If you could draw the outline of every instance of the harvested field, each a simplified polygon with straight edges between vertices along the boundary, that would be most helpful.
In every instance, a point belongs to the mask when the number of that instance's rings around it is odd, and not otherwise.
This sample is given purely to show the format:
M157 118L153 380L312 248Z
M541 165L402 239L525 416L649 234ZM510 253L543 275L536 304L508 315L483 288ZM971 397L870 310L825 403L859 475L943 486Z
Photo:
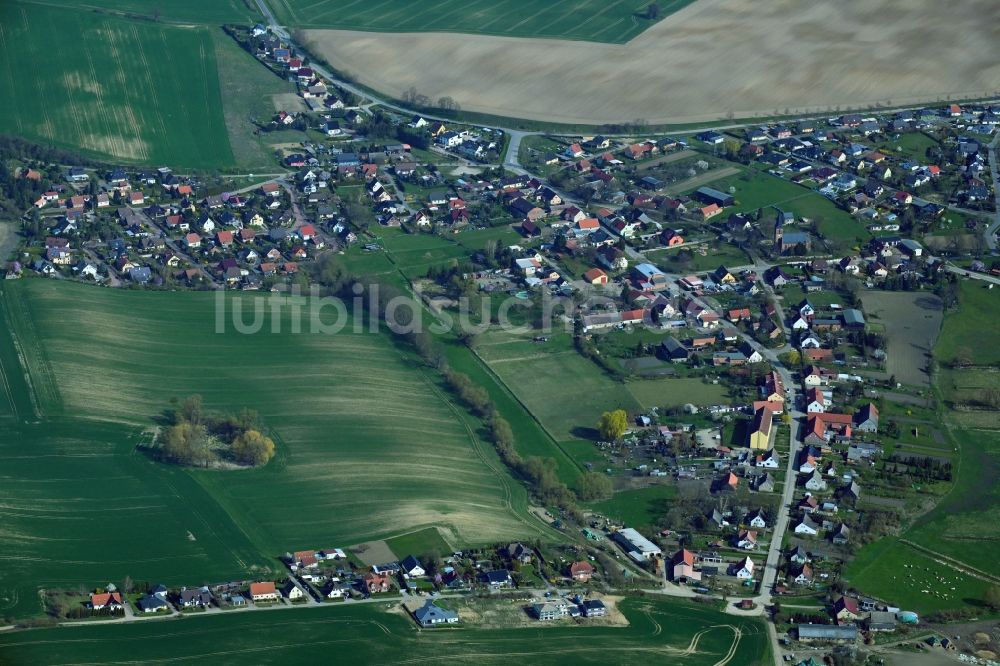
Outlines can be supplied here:
M542 121L596 124L643 118L658 123L700 122L733 116L750 117L783 113L825 112L840 107L916 103L939 98L983 96L1000 89L1000 68L995 45L1000 42L1000 5L989 0L973 0L959 4L917 0L901 5L883 0L847 0L837 3L806 3L790 0L761 3L748 0L698 0L624 45L441 33L378 34L352 31L306 30L307 45L337 69L353 76L362 84L397 97L412 86L429 97L452 96L465 110Z
M921 386L929 384L929 377L926 371L928 360L926 355L934 346L941 328L943 314L940 299L932 295L922 293L869 291L863 294L863 305L869 322L877 322L885 326L888 343L887 373L896 376L898 382L909 385Z

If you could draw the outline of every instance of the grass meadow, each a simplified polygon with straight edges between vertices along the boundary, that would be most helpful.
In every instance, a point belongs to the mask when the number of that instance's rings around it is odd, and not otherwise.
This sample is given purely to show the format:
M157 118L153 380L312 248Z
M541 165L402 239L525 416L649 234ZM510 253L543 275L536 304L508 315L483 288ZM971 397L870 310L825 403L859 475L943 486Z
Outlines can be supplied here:
M100 579L146 576L176 583L202 583L181 577L203 569L159 570L156 563L202 547L218 566L204 571L241 575L228 549L250 543L261 558L304 548L340 547L371 539L387 538L432 526L441 528L449 542L463 544L545 536L545 528L526 514L526 490L509 476L490 445L476 432L477 422L451 402L435 376L385 335L369 333L330 335L292 333L287 312L279 321L282 332L272 333L269 315L264 334L215 333L214 295L128 292L29 280L2 288L5 312L21 346L41 423L26 448L19 438L4 439L0 449L14 461L30 455L25 468L35 470L11 489L11 498L30 497L58 504L72 498L85 506L98 506L110 487L120 486L127 501L107 514L108 523L67 540L55 521L35 520L25 506L11 505L10 518L20 519L18 541L5 541L1 548L28 543L45 549L54 561L111 561ZM229 411L247 407L258 410L278 443L278 456L265 468L239 471L183 470L153 463L134 451L140 431L151 426L173 397L200 393L208 409ZM135 572L136 555L120 558L102 553L116 524L151 564ZM162 532L138 507L149 504L171 517L173 526ZM62 439L54 434L71 431L83 423L95 437ZM205 525L217 525L226 538L221 549L204 533ZM52 478L48 472L64 465L67 471ZM201 511L211 512L212 520L198 521ZM78 575L91 582L97 570ZM51 460L51 469L38 465L38 460ZM197 541L184 540L189 530ZM0 572L0 581L14 579Z
M397 558L402 559L409 555L421 556L426 553L432 552L442 556L448 555L454 549L442 537L438 529L430 527L386 540L387 545Z
M545 428L559 441L577 439L592 433L602 412L620 408L633 412L640 408L640 404L625 385L612 379L590 360L584 358L570 346L533 343L531 338L508 332L492 331L482 335L475 351L540 421Z
M768 640L763 623L755 618L734 618L712 609L674 600L625 599L619 605L630 622L629 626L583 626L562 622L542 627L495 629L449 628L418 631L411 620L398 611L386 612L388 604L342 605L286 610L274 613L221 613L171 623L147 622L128 625L57 628L0 635L0 651L9 665L107 663L111 652L135 662L208 660L221 665L301 663L330 660L330 655L347 651L360 663L432 664L447 663L507 664L513 659L541 665L573 663L590 664L661 664L665 661L690 666L729 664L748 666L770 663Z
M475 351L518 397L559 442L596 436L596 424L602 412L621 408L633 414L655 406L680 405L690 402L701 404L725 402L725 386L707 384L698 379L685 378L649 379L619 382L611 378L594 363L582 356L570 346L557 344L558 337L545 344L533 343L530 338L512 332L492 331L482 335Z
M900 608L923 614L935 611L959 608L969 603L976 605L981 601L985 583L937 561L895 538L884 538L866 547L848 566L844 574L853 585L879 598L890 600Z
M950 455L955 446L959 452L955 461L955 478L951 489L932 510L921 515L901 536L940 556L992 576L1000 576L1000 560L995 556L1000 545L1000 493L995 480L1000 477L1000 434L997 430L998 419L995 411L967 411L950 409L947 403L967 393L997 387L996 374L988 366L1000 363L1000 339L994 325L997 294L975 281L962 281L959 310L945 313L933 351L939 368L934 377L934 386L941 400L939 411L935 413L917 411L917 416L927 419L939 418L946 451L926 450L930 455ZM864 591L925 611L979 604L986 583L960 574L957 569L940 564L904 543L890 539L885 539L862 549L845 574L848 580ZM957 589L945 599L922 592L926 585L900 585L901 563L916 564L918 573L927 567L936 576L960 580L947 584ZM970 354L979 368L950 368L950 362L960 354ZM916 310L912 327L916 329L924 314Z
M665 514L676 494L676 486L672 484L660 484L641 488L618 491L610 499L590 504L589 508L614 520L620 520L624 524L634 528L650 528Z
M210 168L227 167L234 161L225 127L214 48L209 28L172 26L88 12L14 1L0 4L0 121L9 133L124 162Z
M220 75L219 80L224 120L235 163L247 168L274 171L274 143L305 140L306 133L293 130L255 134L256 127L250 118L265 122L277 111L295 111L303 109L303 101L298 97L295 84L278 77L243 49L221 29L211 29L210 34Z
M535 37L617 43L626 43L656 22L643 16L649 3L644 0L620 0L611 4L595 0L557 0L540 4L531 0L508 0L500 3L483 0L460 2L453 0L430 0L416 6L406 0L385 0L373 3L360 0L279 0L272 5L280 21L288 25L349 30L395 32L450 32L519 37ZM666 0L659 3L661 19L690 4L693 0Z

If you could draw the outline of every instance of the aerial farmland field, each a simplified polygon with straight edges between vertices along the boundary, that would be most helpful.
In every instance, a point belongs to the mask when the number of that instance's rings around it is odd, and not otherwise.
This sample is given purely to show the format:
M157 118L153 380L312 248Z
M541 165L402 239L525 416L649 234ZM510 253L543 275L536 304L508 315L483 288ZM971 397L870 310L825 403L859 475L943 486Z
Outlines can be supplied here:
M523 37L543 37L616 43L625 43L656 22L644 16L648 2L644 0L620 0L610 3L597 0L557 0L541 3L530 0L510 0L503 2L480 0L461 2L454 0L433 0L415 5L407 0L387 0L375 3L352 0L341 2L330 0L280 0L273 4L280 20L287 25L313 28L317 27L385 32L449 32ZM660 3L660 19L690 4L694 0L667 0Z
M213 664L276 664L321 662L346 649L357 663L431 664L448 663L508 664L513 659L533 664L564 664L568 659L581 664L680 664L684 666L753 666L769 662L767 634L760 619L738 618L680 601L627 598L619 604L630 626L582 626L561 622L541 628L502 629L454 628L417 631L412 621L397 611L386 611L387 604L377 604L295 609L272 613L221 613L169 623L157 622L118 626L59 628L0 635L0 649L10 665L44 664L145 662L211 659Z
M24 353L43 425L6 439L0 451L26 470L3 496L17 539L4 540L4 548L30 542L56 561L107 562L101 577L143 576L184 582L182 573L193 577L202 562L212 562L203 575L240 574L244 564L261 563L290 549L339 547L436 526L455 544L545 536L544 527L526 516L526 490L510 478L491 447L476 436L471 417L452 404L433 376L381 334L292 334L287 311L279 333L216 334L212 295L124 292L31 280L2 289L6 310ZM240 471L185 471L151 462L135 449L173 397L201 393L208 409L231 411L246 407L258 410L278 442L278 456L265 468ZM66 536L58 512L39 520L39 511L72 497L82 507L97 508L111 485L129 500L103 516L110 521ZM93 554L119 537L101 532L114 524L137 526L121 532L134 540L151 513L162 516L163 529L151 529L148 544L136 543L131 557ZM37 463L51 458L53 465L68 465L58 482L44 482L51 470ZM61 572L89 582L97 568ZM93 437L70 436L80 418ZM35 566L28 557L16 572L22 580ZM157 574L156 558L179 558ZM0 576L0 588L12 585L8 568ZM10 500L28 497L30 506ZM209 523L220 532L206 535Z
M42 4L86 11L98 11L135 16L166 22L213 25L242 22L247 23L260 19L260 13L253 0L212 0L208 2L201 0L171 0L165 3L158 0L43 0Z
M857 0L834 4L781 1L762 3L751 0L697 0L643 31L626 44L599 44L568 40L569 34L552 34L543 39L525 39L516 35L528 25L510 11L511 3L496 3L509 29L499 35L430 33L425 30L459 30L459 16L472 14L462 5L439 13L440 24L397 29L410 31L391 35L372 33L371 22L344 30L314 29L310 14L302 14L309 46L336 68L369 87L396 97L412 87L432 99L450 95L463 110L554 123L583 124L619 123L641 118L653 123L694 123L740 117L832 112L838 108L856 108L884 104L916 104L940 98L969 98L992 95L1000 83L1000 68L991 54L998 39L997 22L981 20L995 9L990 0L948 4L927 0L912 0L901 13L896 2ZM892 53L873 54L869 48L843 49L845 35L862 45L892 45ZM587 29L597 26L599 17L578 12ZM947 49L948 43L972 43L966 50ZM384 2L368 4L373 15L386 7ZM583 37L601 39L616 28ZM780 50L766 47L781 42Z
M20 2L4 2L0 8L0 121L9 133L125 162L211 168L228 166L234 161L223 117L214 47L208 27L181 27Z

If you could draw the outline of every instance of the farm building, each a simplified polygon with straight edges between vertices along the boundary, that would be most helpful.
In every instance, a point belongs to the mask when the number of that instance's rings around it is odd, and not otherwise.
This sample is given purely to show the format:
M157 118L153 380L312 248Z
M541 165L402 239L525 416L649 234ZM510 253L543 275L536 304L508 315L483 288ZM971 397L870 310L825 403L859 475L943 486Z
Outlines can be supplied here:
M734 199L732 195L724 193L709 187L700 187L694 194L694 198L708 205L714 204L721 208L733 205Z
M643 562L660 557L662 553L661 549L643 536L633 528L624 528L614 533L614 538L625 550L631 558L637 562Z
M856 641L858 633L857 627L853 625L838 626L834 625L815 625L811 624L805 625L799 624L797 628L798 639L804 642L819 641L842 642L852 642Z

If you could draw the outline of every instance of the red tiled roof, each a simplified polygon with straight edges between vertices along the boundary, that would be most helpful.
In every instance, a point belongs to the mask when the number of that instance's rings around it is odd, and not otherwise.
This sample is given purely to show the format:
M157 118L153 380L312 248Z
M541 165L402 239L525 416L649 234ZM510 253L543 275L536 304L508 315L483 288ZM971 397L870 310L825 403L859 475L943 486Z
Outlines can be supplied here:
M275 594L276 592L275 584L272 582L259 582L250 584L250 592L251 596L265 595L270 594Z

